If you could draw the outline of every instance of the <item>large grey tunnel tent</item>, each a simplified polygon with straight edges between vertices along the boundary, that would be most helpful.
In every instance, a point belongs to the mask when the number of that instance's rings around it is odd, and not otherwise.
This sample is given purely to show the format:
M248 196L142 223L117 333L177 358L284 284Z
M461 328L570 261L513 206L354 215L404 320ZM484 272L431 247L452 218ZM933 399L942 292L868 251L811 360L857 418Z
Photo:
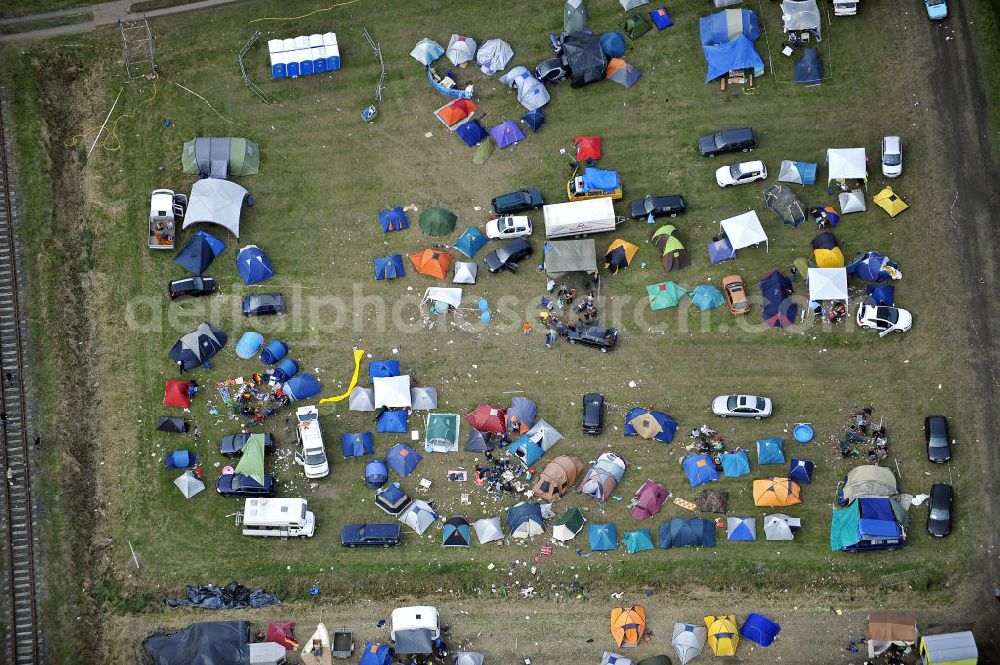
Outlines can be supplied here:
M214 178L224 179L230 176L256 175L259 171L260 157L258 145L244 138L230 137L199 137L185 143L182 153L182 166L184 173Z

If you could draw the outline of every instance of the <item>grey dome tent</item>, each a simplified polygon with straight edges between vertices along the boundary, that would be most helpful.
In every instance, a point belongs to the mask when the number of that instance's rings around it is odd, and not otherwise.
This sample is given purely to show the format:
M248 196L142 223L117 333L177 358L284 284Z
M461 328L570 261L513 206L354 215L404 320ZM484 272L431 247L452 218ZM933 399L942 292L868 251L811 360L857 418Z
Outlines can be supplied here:
M517 97L520 104L528 111L535 111L546 105L550 100L550 96L543 83L534 77L530 76L519 80Z
M543 419L539 419L526 434L545 451L549 450L556 443L562 438L561 433Z
M436 521L438 517L431 506L426 501L420 500L415 500L410 505L407 510L399 516L399 520L410 527L420 535L424 533L428 527Z
M493 449L494 447L492 443L486 440L482 432L471 428L467 442L464 448L464 452L485 452Z
M477 43L473 38L452 33L446 53L447 58L456 66L474 60L477 50Z
M238 239L240 234L240 218L243 205L249 194L245 188L231 181L213 178L205 178L194 183L182 227L184 230L193 224L204 223L220 225L230 231Z
M374 389L357 386L351 392L348 402L349 411L375 412L374 397Z
M458 284L475 284L477 279L478 267L475 262L456 262L454 272L453 283Z
M432 387L415 387L410 389L411 399L411 404L410 408L414 410L433 410L437 408L438 399L436 389Z
M409 54L421 64L427 66L442 56L445 51L443 47L435 41L428 38L424 38L419 41Z
M202 323L193 331L181 337L172 348L169 354L171 358L185 370L194 369L201 365L207 365L209 359L224 347L228 339L226 334L207 323Z
M628 11L637 7L648 4L648 0L619 0L623 10Z
M783 514L773 514L764 516L764 531L766 540L773 541L793 540L794 536L794 531L800 528L801 522L800 518L793 518Z
M499 517L481 519L476 521L473 526L480 544L484 544L505 539L504 535Z
M784 24L784 29L786 33L806 31L811 32L821 39L821 29L820 12L815 0L783 0L781 4L782 17Z
M205 489L205 485L202 481L195 477L191 471L186 471L173 482L188 500L200 492Z
M855 212L863 212L867 210L863 191L858 190L839 193L839 200L842 215Z
M568 0L564 3L563 18L564 23L563 28L564 33L572 33L584 31L587 27L587 11L583 0Z
M605 651L602 656L601 665L634 665L634 661L629 658L613 652Z
M777 184L766 188L763 193L765 203L781 220L786 225L796 227L805 221L807 217L807 211L805 206L791 190L785 185Z
M190 175L199 175L215 178L225 179L229 176L255 175L259 172L260 158L258 145L244 138L224 137L198 137L184 144L181 160L183 172Z
M172 433L185 433L188 429L188 423L183 418L169 417L159 417L156 427L157 431Z
M484 75L491 76L504 70L514 56L514 52L509 43L501 39L494 38L486 41L479 49L476 55L476 61L479 65Z
M698 656L703 652L707 637L707 630L705 626L682 623L675 623L671 642L679 659L680 665L684 665Z

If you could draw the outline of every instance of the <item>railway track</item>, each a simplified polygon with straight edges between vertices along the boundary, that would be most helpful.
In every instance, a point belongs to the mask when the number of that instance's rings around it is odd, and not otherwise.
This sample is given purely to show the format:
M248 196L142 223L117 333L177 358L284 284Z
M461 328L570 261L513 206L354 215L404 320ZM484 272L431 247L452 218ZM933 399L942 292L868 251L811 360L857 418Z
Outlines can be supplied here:
M31 490L30 441L27 423L28 407L22 375L24 370L23 343L25 339L22 328L19 302L18 259L13 213L13 167L9 158L12 141L7 120L6 101L0 98L0 211L0 380L2 384L0 406L8 421L2 427L2 466L5 476L0 481L3 485L5 561L3 585L7 615L6 627L8 633L5 662L15 665L36 665L42 662L41 639L37 605L35 509Z

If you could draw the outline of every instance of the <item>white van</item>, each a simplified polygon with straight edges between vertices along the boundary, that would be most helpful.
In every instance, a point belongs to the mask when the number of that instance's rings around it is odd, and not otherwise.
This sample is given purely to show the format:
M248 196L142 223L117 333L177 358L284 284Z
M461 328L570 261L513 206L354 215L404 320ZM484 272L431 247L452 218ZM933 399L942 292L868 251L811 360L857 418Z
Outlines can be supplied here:
M300 449L295 456L295 461L303 467L305 477L309 479L323 478L329 474L329 465L324 443L318 420L319 416L317 407L313 405L298 408L296 412L297 425L296 436Z
M247 498L245 502L242 520L243 528L243 535L251 536L294 537L313 537L315 529L315 518L313 513L308 510L307 500L299 498Z

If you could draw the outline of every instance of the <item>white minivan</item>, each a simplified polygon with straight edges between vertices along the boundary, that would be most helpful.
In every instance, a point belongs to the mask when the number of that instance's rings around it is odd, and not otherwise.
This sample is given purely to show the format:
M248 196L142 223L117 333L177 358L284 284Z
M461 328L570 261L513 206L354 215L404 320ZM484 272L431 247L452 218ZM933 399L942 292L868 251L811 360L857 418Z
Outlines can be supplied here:
M323 478L329 474L329 465L321 430L318 420L319 416L317 407L313 405L298 408L296 412L297 425L296 436L300 449L295 455L295 461L303 467L306 478L313 479Z

